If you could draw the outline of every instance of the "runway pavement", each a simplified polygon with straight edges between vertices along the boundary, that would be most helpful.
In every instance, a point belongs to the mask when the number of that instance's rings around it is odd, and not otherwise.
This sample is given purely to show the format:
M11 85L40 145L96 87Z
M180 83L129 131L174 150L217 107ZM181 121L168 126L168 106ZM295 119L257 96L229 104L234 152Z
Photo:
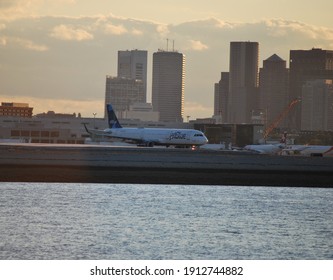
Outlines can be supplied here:
M67 182L122 183L159 184L241 185L256 186L302 186L333 187L333 158L287 157L252 154L245 152L229 152L206 150L172 149L163 148L121 147L90 145L59 145L25 144L7 145L3 143L0 147L0 182Z

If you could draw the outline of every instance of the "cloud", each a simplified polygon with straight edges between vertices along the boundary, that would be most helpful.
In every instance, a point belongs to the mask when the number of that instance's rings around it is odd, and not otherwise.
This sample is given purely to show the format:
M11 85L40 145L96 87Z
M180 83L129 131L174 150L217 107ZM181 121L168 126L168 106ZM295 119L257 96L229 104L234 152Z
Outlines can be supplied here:
M110 23L105 26L105 30L106 34L119 35L121 35L126 33L129 31L122 25L114 25Z
M12 37L0 36L0 45L5 46L14 47L18 47L30 50L42 52L49 50L47 49L49 48L45 45L41 44L37 44L30 40L28 40L20 38Z
M329 28L325 27L311 25L304 23L296 21L289 21L281 19L271 19L269 20L264 20L263 22L267 27L268 34L274 37L284 37L289 36L294 33L295 34L303 35L305 37L312 40L320 39L333 40L333 30Z
M29 40L20 39L18 38L14 38L13 41L25 48L30 50L39 51L43 52L48 50L48 47L44 45L40 45L33 42Z
M145 33L141 30L134 28L133 28L131 32L133 35L140 36L144 34Z
M169 25L163 24L159 24L156 26L156 30L159 35L163 37L167 36L170 32L168 26Z
M287 61L291 49L310 49L317 46L326 49L333 48L333 29L282 19L266 19L254 22L233 23L214 18L203 19L168 25L156 22L118 17L113 15L100 15L87 17L27 17L0 23L0 93L10 93L14 96L31 96L35 98L44 98L48 96L56 96L70 102L80 99L103 99L105 88L105 75L116 75L117 59L117 51L125 49L143 49L148 50L149 67L148 71L148 102L151 89L151 65L152 53L166 45L166 39L175 40L176 49L186 55L185 102L185 113L192 118L213 115L213 101L214 83L220 80L220 71L229 71L229 47L231 41L258 41L260 48L260 62L275 53ZM86 44L68 44L68 41L84 41ZM75 103L85 107L84 103Z
M0 45L5 46L7 45L7 41L6 37L1 37L0 35Z
M0 2L0 9L6 9L10 7L15 6L15 2L17 1L11 0L3 0L1 1Z
M0 0L0 19L3 21L12 21L20 18L24 18L38 15L45 14L45 11L54 11L61 7L68 4L72 5L76 3L77 0L18 0Z
M196 40L190 40L190 46L191 44L190 49L191 49L195 51L200 51L207 50L209 47L201 42L202 41Z
M7 21L14 20L18 18L31 15L34 5L40 3L40 0L28 0L30 1L22 0L1 0L0 3L0 19L3 20Z
M93 39L93 35L81 28L75 28L72 26L67 26L62 24L53 28L52 32L50 34L51 37L61 40L70 41L76 41L91 40Z

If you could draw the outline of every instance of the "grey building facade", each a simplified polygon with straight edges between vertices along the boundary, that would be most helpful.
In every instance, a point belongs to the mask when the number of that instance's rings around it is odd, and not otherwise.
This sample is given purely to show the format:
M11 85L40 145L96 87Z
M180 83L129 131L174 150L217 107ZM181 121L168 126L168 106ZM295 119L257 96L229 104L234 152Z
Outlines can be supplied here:
M144 102L146 102L147 90L147 51L143 50L127 50L125 51L118 51L118 58L117 77L130 79L137 80L141 80L143 84L143 90L145 98Z
M302 94L303 86L308 81L319 79L333 79L333 51L318 49L314 48L310 50L290 50L290 74L289 97L289 101L293 100L297 98L301 98ZM289 126L290 130L301 131L301 115L306 113L305 111L303 114L301 106L297 106L291 113L289 116Z
M333 87L332 80L319 80L308 81L303 85L302 90L301 115L301 131L333 131Z
M214 90L214 116L218 119L220 119L222 123L225 123L227 119L228 109L228 105L229 85L229 72L221 72L221 78L219 82L215 83Z
M119 118L122 118L124 112L129 110L131 105L138 103L142 103L146 100L144 92L144 86L142 81L133 79L123 78L118 77L106 76L105 104L112 104L115 111ZM107 117L106 110L106 105L105 108L105 118Z
M259 46L258 42L231 42L230 47L229 81L229 89L227 122L232 123L251 123L251 112L258 107L258 75L259 53Z
M263 61L263 68L261 68L259 73L260 103L260 110L264 115L265 123L270 124L281 114L288 104L289 71L286 66L286 61L280 58L278 55L274 54L267 59ZM281 121L278 127L282 128L286 128L287 125L285 120Z
M171 122L183 122L184 98L185 56L181 53L173 51L160 51L153 53L152 88L152 103L154 111L158 111L160 115L160 121Z

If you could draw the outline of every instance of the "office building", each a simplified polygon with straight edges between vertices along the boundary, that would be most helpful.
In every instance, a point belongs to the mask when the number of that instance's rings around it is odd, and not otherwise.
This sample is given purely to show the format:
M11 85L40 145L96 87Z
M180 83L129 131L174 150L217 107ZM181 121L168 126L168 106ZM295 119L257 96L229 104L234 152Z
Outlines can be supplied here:
M302 94L303 85L308 81L312 81L318 79L333 79L333 51L331 51L314 48L310 50L290 50L290 79L289 100L292 100L296 98L300 98ZM296 106L294 110L290 113L289 124L290 129L298 131L301 129L301 115L307 114L307 112L302 112L302 106Z
M143 50L128 50L124 51L118 51L118 60L117 77L137 80L141 80L143 83L143 89L145 98L144 102L146 102L147 88L147 51Z
M129 110L131 105L139 102L140 103L145 102L146 98L145 98L143 82L139 80L125 78L106 76L105 104L112 104L115 111L119 118L122 118L125 111ZM106 110L105 108L105 117L107 117Z
M151 103L136 103L132 105L131 105L129 109L130 110L125 111L123 116L125 119L138 120L142 121L143 122L158 122L159 118L159 116L158 112L153 111L153 108Z
M281 114L288 104L288 83L289 71L286 66L286 61L280 58L278 55L274 54L267 59L263 61L263 68L260 69L259 76L260 98L260 107L259 112L263 115L263 119L265 124L270 124ZM277 127L284 128L286 127L286 122L282 120Z
M258 107L258 72L259 50L259 46L258 42L230 42L230 54L229 77L228 115L227 122L234 123L251 123L251 112Z
M214 117L219 123L226 122L227 118L228 101L229 87L229 72L221 72L221 78L219 82L215 83L214 90Z
M10 116L14 117L31 118L32 116L33 108L28 106L30 105L27 103L4 102L3 103L2 101L0 108L0 116Z
M153 54L152 102L154 111L158 111L160 115L160 121L171 122L183 122L184 91L185 61L185 56L181 53L174 51L159 51Z
M324 80L316 79L318 80L308 81L303 85L302 90L301 115L301 131L333 131L333 89L332 80Z

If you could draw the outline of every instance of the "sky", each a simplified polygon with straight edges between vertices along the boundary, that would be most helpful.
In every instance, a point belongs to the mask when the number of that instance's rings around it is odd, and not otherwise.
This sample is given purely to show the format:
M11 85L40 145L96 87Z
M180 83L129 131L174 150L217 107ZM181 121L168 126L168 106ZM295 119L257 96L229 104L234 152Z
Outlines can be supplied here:
M95 0L0 0L0 102L25 102L34 108L34 114L50 111L62 113L80 113L85 117L92 117L95 112L97 117L103 117L106 75L117 76L117 50L143 49L148 51L148 101L151 101L151 87L152 55L159 49L167 49L167 39L174 42L175 49L186 55L184 120L188 116L192 119L212 116L214 100L214 84L220 80L220 72L229 70L229 47L231 41L252 41L259 42L260 66L262 61L275 53L288 62L290 50L318 48L333 50L333 20L332 16L333 0L250 0L227 1L221 0L171 0L165 1L147 0L135 1Z

